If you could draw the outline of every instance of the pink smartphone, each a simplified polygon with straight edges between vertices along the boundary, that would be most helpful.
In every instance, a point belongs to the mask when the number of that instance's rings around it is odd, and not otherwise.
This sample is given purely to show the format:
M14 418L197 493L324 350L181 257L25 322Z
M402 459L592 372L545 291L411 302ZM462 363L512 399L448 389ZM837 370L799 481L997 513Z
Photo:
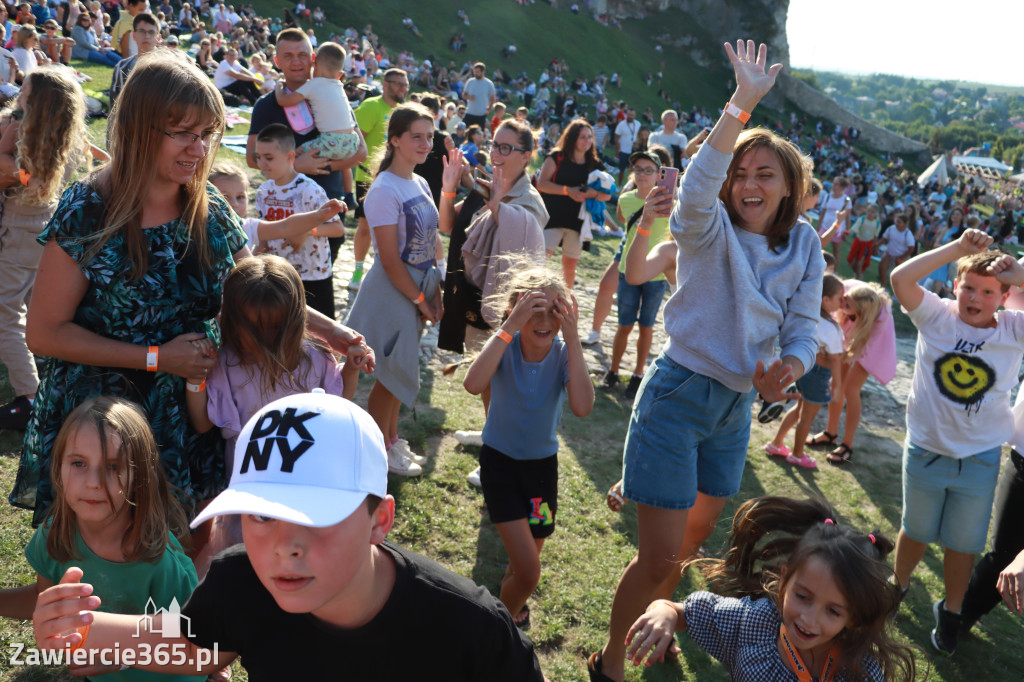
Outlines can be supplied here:
M669 166L660 166L657 186L664 188L674 193L679 172L677 168Z

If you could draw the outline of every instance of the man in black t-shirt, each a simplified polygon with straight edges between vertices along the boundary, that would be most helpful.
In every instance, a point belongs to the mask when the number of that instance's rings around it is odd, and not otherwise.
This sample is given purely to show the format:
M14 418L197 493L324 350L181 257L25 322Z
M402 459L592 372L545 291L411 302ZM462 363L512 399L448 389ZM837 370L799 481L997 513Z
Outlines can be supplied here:
M519 631L505 607L483 588L425 558L385 541L394 519L394 500L387 492L387 457L381 432L369 415L350 401L317 391L272 401L249 420L237 438L231 484L193 521L193 527L218 515L241 514L244 544L220 554L177 617L173 605L156 605L161 615L120 615L92 612L100 603L80 581L81 569L70 568L59 585L41 593L33 616L37 646L57 650L80 643L88 653L100 650L140 653L163 647L172 662L139 666L149 671L179 674L211 674L240 656L250 680L325 679L381 680L443 679L447 682L538 682L544 679L530 641Z

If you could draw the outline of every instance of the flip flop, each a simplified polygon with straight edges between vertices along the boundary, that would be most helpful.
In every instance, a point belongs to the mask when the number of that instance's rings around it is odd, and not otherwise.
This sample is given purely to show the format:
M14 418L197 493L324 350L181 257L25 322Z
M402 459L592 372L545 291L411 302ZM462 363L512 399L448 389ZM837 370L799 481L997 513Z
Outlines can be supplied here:
M782 457L787 457L792 454L790 449L786 445L778 446L771 442L768 442L763 448L768 455Z
M530 628L530 610L528 605L524 605L518 615L513 618L514 622L519 629L524 630Z
M587 660L587 665L590 682L616 682L602 672L602 659L601 650L591 654Z
M623 483L621 479L612 485L607 494L606 498L606 502L611 510L615 512L620 512L622 509L626 501L622 494L622 489Z

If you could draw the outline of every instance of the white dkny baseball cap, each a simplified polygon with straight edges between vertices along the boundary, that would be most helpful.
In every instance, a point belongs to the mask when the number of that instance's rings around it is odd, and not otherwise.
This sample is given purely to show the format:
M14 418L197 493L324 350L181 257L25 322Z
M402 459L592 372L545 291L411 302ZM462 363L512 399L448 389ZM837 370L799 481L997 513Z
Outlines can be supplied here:
M229 487L215 498L192 522L192 528L213 517L228 514L251 514L269 517L305 526L322 527L338 523L348 517L370 493L383 498L387 493L388 464L382 433L369 414L350 401L315 389L312 393L291 395L268 404L247 422L238 437Z

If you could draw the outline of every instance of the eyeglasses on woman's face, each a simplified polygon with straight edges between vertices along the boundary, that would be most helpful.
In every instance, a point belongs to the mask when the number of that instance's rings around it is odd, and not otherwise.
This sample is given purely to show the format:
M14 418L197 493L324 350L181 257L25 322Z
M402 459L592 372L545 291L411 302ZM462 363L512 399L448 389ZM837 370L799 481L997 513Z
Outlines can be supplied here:
M634 166L630 169L634 174L641 175L652 175L657 173L658 169L654 167L650 166Z
M221 133L213 131L208 131L198 134L185 131L161 131L174 142L178 146L184 148L195 144L195 142L200 140L204 149L208 150L219 140Z
M492 153L496 153L502 156L509 156L513 151L522 152L526 152L530 151L522 147L516 146L506 143L491 143L490 148Z

